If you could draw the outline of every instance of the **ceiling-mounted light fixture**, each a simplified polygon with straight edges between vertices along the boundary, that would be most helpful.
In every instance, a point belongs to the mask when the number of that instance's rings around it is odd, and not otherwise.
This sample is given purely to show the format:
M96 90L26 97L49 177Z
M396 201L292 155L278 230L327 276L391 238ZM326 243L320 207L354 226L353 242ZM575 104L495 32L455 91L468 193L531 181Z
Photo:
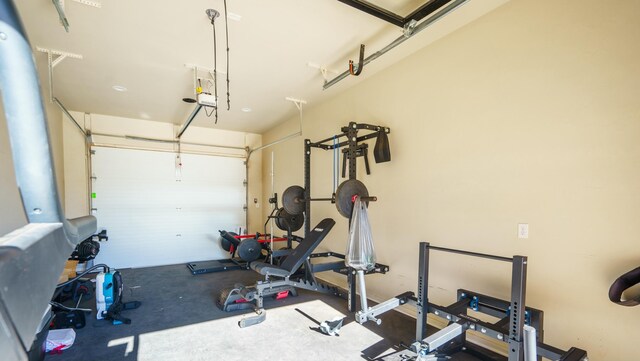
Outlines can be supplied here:
M208 9L207 8L206 13L211 22L213 23L214 19L220 16L220 14L217 10L213 9Z
M119 85L116 85L112 86L113 89L119 92L126 92L128 89L126 87Z
M243 112L251 112L252 110L252 108L248 107L244 107L240 110Z

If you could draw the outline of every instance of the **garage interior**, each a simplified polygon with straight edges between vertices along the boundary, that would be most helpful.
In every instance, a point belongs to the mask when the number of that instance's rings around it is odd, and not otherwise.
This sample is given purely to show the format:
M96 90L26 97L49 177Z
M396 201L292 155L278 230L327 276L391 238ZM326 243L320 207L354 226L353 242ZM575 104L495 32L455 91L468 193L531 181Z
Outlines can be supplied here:
M313 1L197 0L187 2L80 0L0 0L0 80L2 99L0 138L0 202L0 347L7 360L291 360L635 360L639 303L640 257L634 225L640 210L640 105L638 1L462 0L320 0Z

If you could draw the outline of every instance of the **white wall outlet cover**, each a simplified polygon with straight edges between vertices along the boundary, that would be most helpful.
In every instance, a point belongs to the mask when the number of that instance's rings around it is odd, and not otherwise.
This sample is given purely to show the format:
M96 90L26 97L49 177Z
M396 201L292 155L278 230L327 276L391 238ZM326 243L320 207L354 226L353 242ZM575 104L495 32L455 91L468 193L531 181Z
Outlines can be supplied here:
M521 239L527 239L529 234L529 225L525 223L522 223L518 224L518 238Z

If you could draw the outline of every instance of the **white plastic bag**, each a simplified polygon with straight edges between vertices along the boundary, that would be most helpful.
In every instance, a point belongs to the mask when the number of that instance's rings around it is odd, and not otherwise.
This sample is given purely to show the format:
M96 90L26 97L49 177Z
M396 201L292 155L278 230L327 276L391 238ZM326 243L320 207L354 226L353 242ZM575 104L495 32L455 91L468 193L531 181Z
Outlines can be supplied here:
M361 201L358 196L354 203L349 232L349 236L345 261L346 265L357 270L370 270L374 268L376 263L376 259L371 229L368 217L366 203Z
M76 333L75 333L74 329L68 328L70 329L62 329L50 330L47 336L46 343L46 352L64 350L72 346L75 340Z

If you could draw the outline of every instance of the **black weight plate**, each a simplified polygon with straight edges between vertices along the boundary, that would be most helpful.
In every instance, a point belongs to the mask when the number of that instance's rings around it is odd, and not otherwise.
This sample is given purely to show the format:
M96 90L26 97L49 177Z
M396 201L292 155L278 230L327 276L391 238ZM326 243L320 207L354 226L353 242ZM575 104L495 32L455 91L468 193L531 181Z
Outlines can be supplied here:
M232 243L229 240L222 236L220 236L219 239L220 244L223 249L228 252L230 252ZM236 236L237 234L233 232L226 232L232 236ZM222 230L220 233L222 234Z
M285 208L279 208L275 215L275 223L278 228L284 231L286 231L288 226L286 221L286 217L291 216L283 209Z
M238 257L247 262L251 262L256 260L260 257L262 249L261 245L256 239L252 238L248 238L241 241L238 247L237 252Z
M288 222L290 229L291 227L291 232L293 232L297 231L302 228L302 227L304 223L304 217L301 213L297 215L292 215L288 218Z
M351 218L353 207L353 196L357 195L361 197L368 197L369 195L367 188L361 181L354 179L350 179L341 183L336 190L336 199L335 203L338 211L341 215L347 218ZM364 202L368 205L368 201Z
M301 214L305 211L304 192L304 188L295 185L289 187L283 192L282 199L284 209L291 215L297 215Z
M288 231L290 227L291 232L297 231L303 226L304 222L304 217L301 215L292 215L287 212L284 208L280 208L276 213L276 226L280 229L284 231Z

